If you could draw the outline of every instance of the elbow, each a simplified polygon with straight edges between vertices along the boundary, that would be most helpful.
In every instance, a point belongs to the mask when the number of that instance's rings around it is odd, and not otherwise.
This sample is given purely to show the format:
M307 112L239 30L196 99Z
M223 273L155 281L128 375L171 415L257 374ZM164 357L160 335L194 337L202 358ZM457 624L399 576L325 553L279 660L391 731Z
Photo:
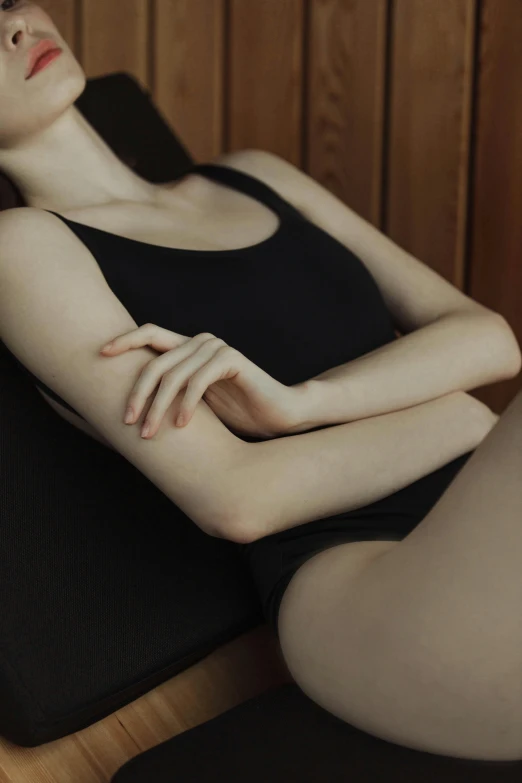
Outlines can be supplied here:
M204 516L200 514L196 515L192 513L190 516L191 520L205 533L211 537L218 538L238 543L248 543L247 537L246 524L243 523L243 517L231 512L230 509L224 510L220 513L215 511L216 505L213 504L213 512Z
M522 369L522 353L520 347L520 345L517 340L515 335L513 333L513 337L515 344L515 354L513 362L513 375L510 377L514 377L518 376Z
M513 330L506 319L501 314L495 313L495 320L499 327L500 353L504 357L505 371L504 379L516 378L522 369L522 354L520 346L516 336Z
M246 448L241 449L237 460L232 464L227 472L229 479L226 493L220 493L227 497L227 509L221 518L221 523L215 535L238 544L246 545L266 535L263 531L263 525L260 521L262 505L258 475L257 449L253 449L253 444L243 444Z
M257 534L257 529L253 523L253 521L244 515L231 515L224 524L221 525L219 531L216 535L220 537L238 544L247 544L251 543L261 536Z
M514 363L514 367L511 374L510 373L509 378L513 378L518 376L520 373L522 369L522 355L519 350L518 358L516 362Z
M222 518L221 522L218 526L214 526L212 535L239 544L246 544L251 543L262 536L251 514L242 510L243 511L230 512Z

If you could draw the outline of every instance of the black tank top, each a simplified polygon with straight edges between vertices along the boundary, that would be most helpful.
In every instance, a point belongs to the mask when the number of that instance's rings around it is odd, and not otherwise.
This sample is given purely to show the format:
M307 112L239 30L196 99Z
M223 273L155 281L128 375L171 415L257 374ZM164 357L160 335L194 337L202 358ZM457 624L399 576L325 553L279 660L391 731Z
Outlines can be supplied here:
M49 210L66 224L93 254L110 288L139 326L150 322L187 336L209 331L224 340L280 382L289 385L302 382L328 369L350 361L396 339L393 322L375 280L359 258L341 243L307 219L301 212L259 179L228 167L215 164L197 164L189 170L254 198L275 212L280 224L270 237L252 246L230 250L185 250L153 245L78 223ZM15 358L21 369L51 397L77 415L82 416Z

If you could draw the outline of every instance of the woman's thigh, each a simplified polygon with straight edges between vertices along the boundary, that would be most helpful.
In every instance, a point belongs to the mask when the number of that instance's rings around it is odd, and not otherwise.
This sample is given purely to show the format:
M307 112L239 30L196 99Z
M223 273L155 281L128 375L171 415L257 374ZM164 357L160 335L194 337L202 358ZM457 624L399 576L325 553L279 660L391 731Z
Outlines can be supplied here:
M340 599L344 603L343 599L353 580L363 572L370 563L399 544L397 540L364 540L341 543L331 546L314 555L301 565L290 581L282 597L278 615L278 632L283 652L302 649L302 644L309 636L310 622L316 617L322 618L334 611Z
M289 671L305 693L330 712L361 729L392 742L423 751L464 758L490 760L522 760L522 391L420 523L402 541L347 543L322 552L297 571L281 601L279 634L282 652ZM375 557L368 556L368 547L374 547Z
M283 658L292 676L305 693L327 710L347 720L346 703L349 694L342 686L356 670L355 651L353 647L353 625L350 609L358 594L355 585L370 564L399 544L397 540L365 540L338 544L316 554L301 565L291 579L282 597L277 618L277 630Z
M425 623L413 621L406 601L402 610L393 599L393 576L378 568L390 551L390 563L404 542L395 541L366 541L341 544L315 555L296 572L283 596L279 612L279 639L283 658L290 674L306 695L325 709L351 725L381 739L419 751L466 759L502 761L522 760L522 688L513 689L514 677L521 681L522 669L512 670L504 688L498 681L481 678L471 667L467 681L461 675L472 655L472 649L462 649L460 667L439 658L428 606L425 615ZM392 600L388 604L388 584ZM411 592L415 595L416 587L412 583ZM459 629L447 628L450 634Z

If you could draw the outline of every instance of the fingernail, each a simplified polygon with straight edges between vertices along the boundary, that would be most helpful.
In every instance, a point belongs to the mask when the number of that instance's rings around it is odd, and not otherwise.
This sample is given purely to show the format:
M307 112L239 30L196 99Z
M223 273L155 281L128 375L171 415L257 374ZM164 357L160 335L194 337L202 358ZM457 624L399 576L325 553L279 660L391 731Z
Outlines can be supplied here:
M125 423L129 423L132 421L133 417L133 409L130 407L128 407L125 414L124 421Z
M141 436L144 438L149 434L150 430L150 426L149 424L145 424L142 429L141 432Z
M111 342L105 345L101 350L104 351L108 350L113 346L113 342L115 341L111 341Z

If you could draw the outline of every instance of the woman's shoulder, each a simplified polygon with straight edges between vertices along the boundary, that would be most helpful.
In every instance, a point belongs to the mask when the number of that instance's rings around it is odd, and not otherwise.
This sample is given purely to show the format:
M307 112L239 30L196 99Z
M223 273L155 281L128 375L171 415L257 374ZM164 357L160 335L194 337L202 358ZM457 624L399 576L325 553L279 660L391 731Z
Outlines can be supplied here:
M63 261L64 268L71 268L72 263L76 269L82 268L84 274L89 270L95 275L101 275L98 264L90 251L74 232L69 229L64 222L47 210L34 207L19 207L1 211L0 216L0 273L4 282L16 285L27 278L38 279L43 265L52 262L55 266Z
M11 259L16 258L16 243L22 238L26 240L31 238L34 231L35 237L37 227L41 230L45 231L48 224L45 211L31 207L18 207L7 209L0 211L0 270L7 271Z
M39 231L47 225L51 231L54 223L52 214L43 209L29 206L21 206L7 209L0 211L0 236L6 240L17 230L31 231L33 227L38 227ZM0 259L2 254L0 252Z
M10 247L10 242L19 242L21 238L30 241L32 238L40 244L46 239L51 239L64 231L64 223L51 212L45 209L31 206L23 206L0 211L0 263L8 254ZM78 242L77 238L70 232L66 232L72 238Z

